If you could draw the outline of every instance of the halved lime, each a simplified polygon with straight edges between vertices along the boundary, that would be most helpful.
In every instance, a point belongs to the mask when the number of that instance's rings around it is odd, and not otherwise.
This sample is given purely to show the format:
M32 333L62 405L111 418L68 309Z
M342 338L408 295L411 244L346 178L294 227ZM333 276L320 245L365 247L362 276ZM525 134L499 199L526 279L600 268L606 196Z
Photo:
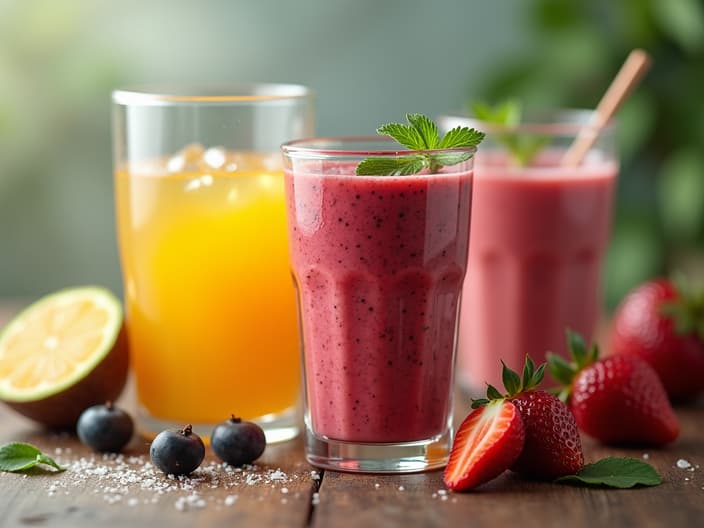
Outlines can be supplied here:
M121 304L115 296L107 290L97 287L82 287L60 291L45 297L28 307L6 326L0 335L0 399L21 413L43 424L58 427L72 427L81 412L89 406L117 398L124 387L127 375L128 357Z

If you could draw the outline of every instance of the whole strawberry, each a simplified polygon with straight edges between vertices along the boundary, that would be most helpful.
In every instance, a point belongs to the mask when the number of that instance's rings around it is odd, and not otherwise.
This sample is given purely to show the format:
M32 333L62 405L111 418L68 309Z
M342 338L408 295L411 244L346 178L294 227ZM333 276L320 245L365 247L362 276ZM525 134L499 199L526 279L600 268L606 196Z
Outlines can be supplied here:
M674 441L679 436L679 423L656 372L644 361L632 356L612 356L600 359L597 344L588 350L582 336L567 330L568 347L574 360L570 363L555 354L548 354L548 364L553 377L565 384L560 397L567 401L580 429L589 435L607 444L628 444L660 446Z
M566 405L555 396L545 391L533 390L518 395L511 400L519 410L523 418L525 430L525 443L523 452L511 469L516 472L533 478L550 480L566 475L573 474L580 470L585 463L578 428L574 417Z
M617 310L611 335L611 349L613 354L637 357L649 363L657 373L671 399L680 400L691 398L704 390L704 292L695 293L682 281L675 283L664 278L643 284L627 295Z
M567 406L554 395L535 389L542 381L545 367L544 363L536 369L531 359L527 356L522 377L503 365L502 379L508 394L502 396L497 389L489 385L487 392L488 400L476 400L475 404L481 404L487 401L505 398L517 408L522 418L525 438L522 451L510 468L516 472L535 479L552 479L577 472L585 463L578 429L575 420Z

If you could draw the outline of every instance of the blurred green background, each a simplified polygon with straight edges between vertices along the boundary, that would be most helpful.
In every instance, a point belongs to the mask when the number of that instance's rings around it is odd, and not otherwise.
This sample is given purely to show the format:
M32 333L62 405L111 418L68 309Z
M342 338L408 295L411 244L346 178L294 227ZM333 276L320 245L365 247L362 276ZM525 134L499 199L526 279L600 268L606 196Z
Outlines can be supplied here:
M469 99L499 100L508 95L520 97L528 107L593 107L631 47L645 47L654 57L654 68L619 116L622 171L606 282L608 302L612 307L624 291L643 278L677 268L699 274L704 267L701 250L704 233L704 53L704 7L699 0L383 0L199 0L121 0L0 0L0 297L33 297L68 285L97 283L121 290L114 229L110 143L110 90L129 84L259 81L299 82L316 90L319 134L368 134L381 122L401 120L408 110L435 115L462 108Z

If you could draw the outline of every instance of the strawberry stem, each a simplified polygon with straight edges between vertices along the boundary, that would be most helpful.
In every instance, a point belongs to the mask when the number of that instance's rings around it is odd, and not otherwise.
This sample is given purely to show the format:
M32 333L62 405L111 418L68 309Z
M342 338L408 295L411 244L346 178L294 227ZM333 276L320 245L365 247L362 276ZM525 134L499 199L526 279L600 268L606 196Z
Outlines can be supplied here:
M502 380L507 394L503 394L493 385L487 384L487 398L472 399L472 408L475 409L494 401L514 397L521 393L532 389L538 386L544 377L545 363L541 364L536 370L534 362L527 354L522 376L517 373L506 366L502 360Z

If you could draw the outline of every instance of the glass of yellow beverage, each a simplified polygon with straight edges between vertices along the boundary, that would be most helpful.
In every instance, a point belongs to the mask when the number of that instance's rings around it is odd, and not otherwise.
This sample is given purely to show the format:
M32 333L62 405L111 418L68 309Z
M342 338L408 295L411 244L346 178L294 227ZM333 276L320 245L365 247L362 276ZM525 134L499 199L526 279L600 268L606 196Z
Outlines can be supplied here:
M291 138L312 136L314 129L312 93L301 85L231 85L222 90L120 90L113 93L114 150L117 219L131 355L138 402L138 424L143 433L151 435L165 428L191 423L199 433L209 437L213 425L235 415L262 424L269 442L291 439L298 433L297 412L300 382L296 305L288 258L283 175L278 147Z

